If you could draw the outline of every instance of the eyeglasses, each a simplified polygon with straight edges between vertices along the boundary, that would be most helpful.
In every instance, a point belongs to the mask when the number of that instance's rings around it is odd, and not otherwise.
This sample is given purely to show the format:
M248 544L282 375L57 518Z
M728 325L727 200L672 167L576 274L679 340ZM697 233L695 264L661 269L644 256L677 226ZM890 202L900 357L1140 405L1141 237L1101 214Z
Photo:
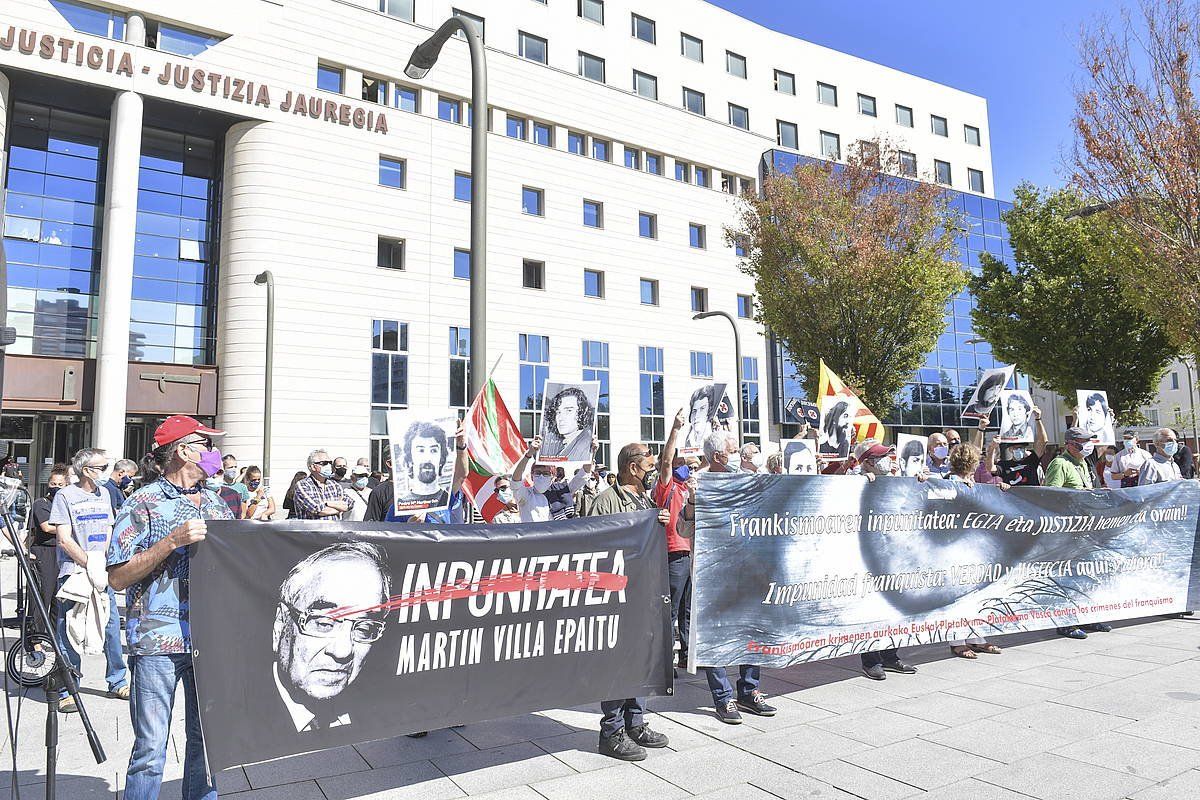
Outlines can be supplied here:
M107 461L99 464L88 464L84 466L88 469L104 472L109 469L111 463Z
M334 461L330 460L326 460L322 461L314 461L313 463L314 465L325 466L332 465Z
M350 625L351 641L360 644L369 644L378 640L383 634L386 622L376 619L353 619L337 618L316 612L302 611L286 601L281 601L281 605L288 609L301 633L314 638L333 638L343 623Z
M211 450L213 446L212 440L204 437L183 442L184 445L189 446L200 446L207 450Z

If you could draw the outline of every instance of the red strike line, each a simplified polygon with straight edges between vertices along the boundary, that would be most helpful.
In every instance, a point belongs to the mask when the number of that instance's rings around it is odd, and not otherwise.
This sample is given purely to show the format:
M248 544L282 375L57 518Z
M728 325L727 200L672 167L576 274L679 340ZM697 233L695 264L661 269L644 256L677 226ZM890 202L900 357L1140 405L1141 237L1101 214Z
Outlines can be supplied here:
M629 582L627 576L604 572L551 570L531 573L505 573L481 579L477 584L465 580L426 589L407 595L395 595L383 603L362 608L342 607L329 612L330 618L339 619L379 611L389 611L412 606L498 593L550 590L580 590L597 589L603 591L623 591Z

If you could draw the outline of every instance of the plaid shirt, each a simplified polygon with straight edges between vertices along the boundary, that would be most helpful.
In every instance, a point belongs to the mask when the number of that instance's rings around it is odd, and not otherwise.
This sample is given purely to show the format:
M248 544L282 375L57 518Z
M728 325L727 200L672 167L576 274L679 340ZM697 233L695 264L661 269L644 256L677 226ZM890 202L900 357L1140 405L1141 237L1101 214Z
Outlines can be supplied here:
M332 501L342 501L349 508L353 508L353 501L341 483L330 477L320 484L311 473L296 484L294 495L294 509L293 518L333 520L342 519L342 514L331 516L322 516L317 513Z

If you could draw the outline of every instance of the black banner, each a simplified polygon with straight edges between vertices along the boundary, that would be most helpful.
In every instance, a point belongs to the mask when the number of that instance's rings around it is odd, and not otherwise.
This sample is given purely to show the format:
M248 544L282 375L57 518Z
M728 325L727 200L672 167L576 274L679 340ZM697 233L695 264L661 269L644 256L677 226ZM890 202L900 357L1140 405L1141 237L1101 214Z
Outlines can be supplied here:
M419 731L602 700L670 693L672 680L670 620L664 534L652 511L538 524L437 526L287 521L275 523L209 522L207 541L195 548L190 577L190 616L197 687L209 761L213 769Z
M888 648L1171 613L1197 607L1200 597L1196 580L1200 483L1185 481L1113 491L975 486L938 479L841 477L703 474L698 491L690 655L694 665L756 664L773 667Z

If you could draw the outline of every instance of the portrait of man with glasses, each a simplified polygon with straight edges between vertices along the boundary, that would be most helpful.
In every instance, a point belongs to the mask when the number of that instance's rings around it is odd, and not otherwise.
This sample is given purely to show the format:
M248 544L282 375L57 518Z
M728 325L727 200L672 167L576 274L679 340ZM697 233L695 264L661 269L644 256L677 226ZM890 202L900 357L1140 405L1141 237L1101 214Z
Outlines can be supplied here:
M389 599L391 580L381 548L366 542L339 542L314 553L295 565L281 584L273 627L274 682L288 720L299 734L352 724L343 693L360 674L373 645L384 634L386 612L378 608Z

